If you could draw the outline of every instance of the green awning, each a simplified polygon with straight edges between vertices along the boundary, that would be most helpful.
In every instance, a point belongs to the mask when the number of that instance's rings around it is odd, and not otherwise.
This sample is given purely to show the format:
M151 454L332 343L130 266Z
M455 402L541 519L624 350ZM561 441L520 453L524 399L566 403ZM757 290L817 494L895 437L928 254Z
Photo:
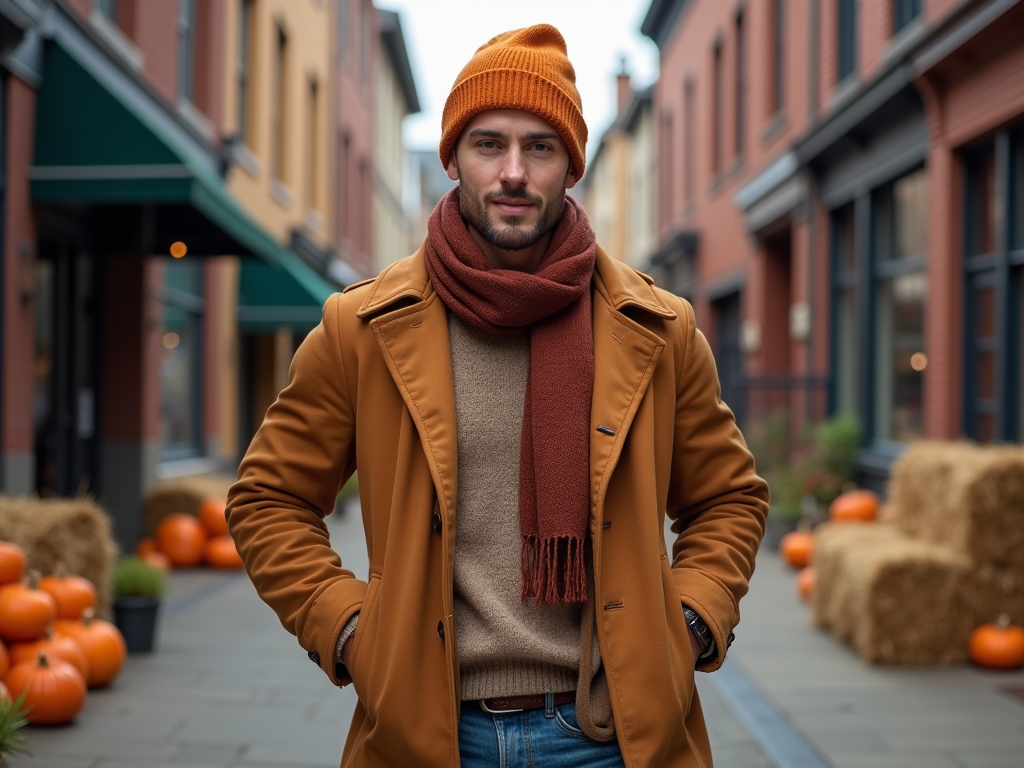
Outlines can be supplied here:
M318 322L321 304L337 289L257 224L226 190L220 175L220 157L137 79L123 70L85 38L67 33L48 43L44 57L44 78L37 100L35 155L30 173L32 201L39 203L121 206L151 206L162 215L151 247L155 253L167 253L172 241L183 239L195 255L236 255L257 257L244 262L243 285L260 285L251 291L250 315L254 307L275 308L281 325L305 326L315 310ZM263 318L272 319L273 312L263 312Z
M283 283L278 270L264 262L253 259L245 259L242 263L239 279L238 304L238 325L241 333L257 333L270 332L284 325L299 330L310 330L321 321L322 303L310 302L310 293L297 282Z

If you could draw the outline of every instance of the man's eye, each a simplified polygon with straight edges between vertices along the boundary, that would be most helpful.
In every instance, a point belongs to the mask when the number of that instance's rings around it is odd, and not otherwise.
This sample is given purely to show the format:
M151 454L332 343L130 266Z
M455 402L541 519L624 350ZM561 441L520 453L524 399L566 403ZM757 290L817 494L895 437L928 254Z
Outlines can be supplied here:
M548 150L551 148L547 145L542 143L538 143L533 145L533 151L543 152Z
M487 140L480 143L480 147L486 149L493 149L497 146L495 142L491 140Z

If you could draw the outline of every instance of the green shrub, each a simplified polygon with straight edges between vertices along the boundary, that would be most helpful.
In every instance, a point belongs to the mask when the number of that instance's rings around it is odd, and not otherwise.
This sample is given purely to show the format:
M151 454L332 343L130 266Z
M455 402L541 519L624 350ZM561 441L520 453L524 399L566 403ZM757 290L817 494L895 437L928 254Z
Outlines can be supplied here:
M167 583L166 574L157 566L135 557L128 557L123 559L115 566L111 579L112 587L115 597L136 597L159 598L167 592Z
M26 716L28 710L23 708L26 693L22 692L20 696L15 700L0 701L0 765L5 765L4 758L17 754L31 755L27 747L28 743L26 734L22 730L28 723Z

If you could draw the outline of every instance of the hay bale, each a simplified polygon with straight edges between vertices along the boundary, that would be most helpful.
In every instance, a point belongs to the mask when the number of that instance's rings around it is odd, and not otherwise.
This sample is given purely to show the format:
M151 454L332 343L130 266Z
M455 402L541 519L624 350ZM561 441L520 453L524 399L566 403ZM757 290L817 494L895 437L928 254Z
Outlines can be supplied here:
M823 525L816 536L814 563L817 574L812 607L815 622L841 640L849 642L866 661L885 664L926 665L959 663L966 659L968 637L977 624L972 612L968 608L973 586L970 579L972 564L959 553L926 541L910 539L893 526L881 524Z
M25 550L29 568L36 569L44 574L53 573L60 562L68 573L82 576L93 582L97 590L99 616L109 619L111 598L110 575L118 554L109 516L98 504L89 499L47 499L0 496L0 539L17 544Z
M207 474L171 479L160 482L146 493L143 504L143 530L145 536L152 536L160 520L170 514L181 512L195 516L202 501L211 497L226 499L227 493L235 478L227 475Z
M912 445L894 465L889 486L889 503L883 511L881 520L890 523L909 536L950 548L975 562L1012 570L1024 580L1024 449L1004 446L989 447L963 442L923 442Z

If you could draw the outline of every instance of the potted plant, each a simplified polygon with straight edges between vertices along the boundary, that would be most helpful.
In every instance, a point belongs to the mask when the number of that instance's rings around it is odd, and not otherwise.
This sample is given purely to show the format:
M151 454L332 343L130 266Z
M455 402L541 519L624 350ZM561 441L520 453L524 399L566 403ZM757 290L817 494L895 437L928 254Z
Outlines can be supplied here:
M19 754L31 754L27 748L27 738L22 729L28 724L26 712L22 709L26 694L22 693L16 700L11 700L9 694L4 697L0 697L0 768L8 768L7 758Z
M115 566L112 576L112 587L115 599L113 605L116 625L123 635L129 653L150 652L153 648L157 616L162 596L166 593L167 585L165 572L151 563L136 557L126 557Z

